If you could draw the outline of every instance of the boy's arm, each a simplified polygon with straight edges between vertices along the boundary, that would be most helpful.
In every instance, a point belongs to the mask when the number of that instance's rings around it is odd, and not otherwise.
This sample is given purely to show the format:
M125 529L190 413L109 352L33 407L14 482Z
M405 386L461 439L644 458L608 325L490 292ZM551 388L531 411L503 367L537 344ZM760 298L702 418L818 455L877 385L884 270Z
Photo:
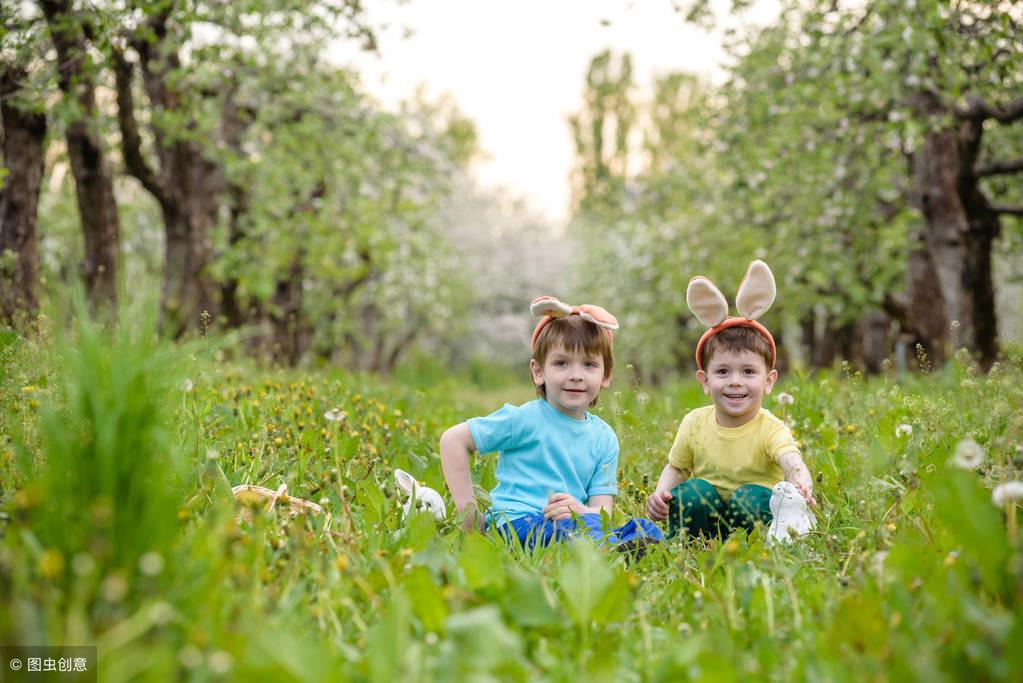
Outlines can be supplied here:
M482 515L478 514L470 476L469 454L477 450L467 424L463 422L445 431L440 440L440 456L443 474L458 513L463 515L462 528L467 531L474 529L483 530L484 522Z
M794 484L809 505L816 506L817 502L813 494L813 485L812 478L798 451L791 451L783 454L778 458L778 463L782 470L786 480Z
M666 519L668 514L668 502L672 497L671 490L676 486L689 478L691 472L680 470L669 463L663 469L654 491L647 499L647 512L651 519L658 521Z

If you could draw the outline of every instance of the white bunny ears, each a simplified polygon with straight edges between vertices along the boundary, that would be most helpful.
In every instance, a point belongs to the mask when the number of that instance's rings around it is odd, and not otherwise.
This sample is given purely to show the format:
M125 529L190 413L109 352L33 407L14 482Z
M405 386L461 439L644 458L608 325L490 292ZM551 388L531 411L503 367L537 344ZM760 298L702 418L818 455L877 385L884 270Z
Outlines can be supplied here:
M612 331L617 330L619 326L617 319L602 307L590 304L574 306L561 302L553 296L542 296L533 300L530 305L531 315L543 317L534 330L530 348L535 349L541 330L554 319L576 314L585 320L607 330L608 335L613 339Z
M738 290L736 298L736 307L741 316L750 320L760 317L770 308L776 298L776 287L773 275L766 263L760 260L754 260L749 266ZM686 296L689 308L701 323L708 327L713 327L725 321L728 315L728 304L723 294L710 280L702 276L693 277L688 286Z
M764 335L770 343L773 367L776 352L775 343L769 331L755 319L766 313L774 302L777 290L773 274L766 263L758 259L751 262L739 287L736 298L736 308L742 317L728 318L728 302L718 288L706 277L698 276L691 279L686 292L687 305L699 321L709 328L699 340L696 355L698 368L702 370L701 352L704 345L713 335L728 327L739 326L751 327Z
M444 519L446 514L446 507L442 497L436 490L421 484L410 474L400 469L395 469L394 474L397 485L408 496L403 504L403 519L407 520L411 511L428 512L438 521Z

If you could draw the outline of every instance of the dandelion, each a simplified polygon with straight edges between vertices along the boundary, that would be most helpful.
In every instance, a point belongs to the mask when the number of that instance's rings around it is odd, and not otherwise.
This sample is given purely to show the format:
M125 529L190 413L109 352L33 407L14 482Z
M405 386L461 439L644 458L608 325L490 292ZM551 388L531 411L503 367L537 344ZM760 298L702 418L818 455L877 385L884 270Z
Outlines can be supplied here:
M194 386L193 382L189 379L185 379L181 384L181 388L185 393L193 391Z
M222 675L227 673L231 669L233 662L231 655L225 651L220 650L211 654L208 659L208 663L210 670L217 674Z
M881 582L884 578L884 573L886 560L888 555L888 551L877 551L871 558L869 567L869 571Z
M794 402L794 397L790 394L786 392L781 392L777 397L777 401L779 405L792 405Z
M1023 498L1023 481L1009 481L996 486L992 493L992 500L996 506L1004 508L1007 520L1007 529L1011 543L1015 540L1017 527L1015 503Z
M956 466L965 469L976 469L982 464L985 458L985 454L983 448L972 439L967 438L960 441L957 445L953 456L950 462Z
M1023 499L1023 481L1008 481L996 486L992 492L992 501L995 506L1002 507L1009 503Z
M140 571L147 576L156 576L161 572L164 566L164 561L160 554L154 551L150 551L142 555L139 559L138 563Z
M895 434L896 438L899 438L911 436L913 432L913 427L909 424L904 423L897 426L895 430Z
M324 417L327 421L334 422L341 422L347 417L347 413L339 408L335 408L325 412Z

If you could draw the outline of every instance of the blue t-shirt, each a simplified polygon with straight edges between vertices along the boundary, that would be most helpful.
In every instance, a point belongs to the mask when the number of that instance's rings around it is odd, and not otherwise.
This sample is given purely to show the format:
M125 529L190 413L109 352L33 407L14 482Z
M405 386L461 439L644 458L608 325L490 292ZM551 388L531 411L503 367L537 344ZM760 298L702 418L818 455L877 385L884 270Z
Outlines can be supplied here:
M603 420L587 412L581 421L562 414L544 399L536 399L517 407L509 404L488 416L469 419L467 424L476 447L481 454L497 452L499 457L496 471L497 485L491 492L492 507L488 517L498 524L542 511L550 495L557 492L568 493L585 504L589 497L596 495L617 495L616 477L619 446L615 433Z

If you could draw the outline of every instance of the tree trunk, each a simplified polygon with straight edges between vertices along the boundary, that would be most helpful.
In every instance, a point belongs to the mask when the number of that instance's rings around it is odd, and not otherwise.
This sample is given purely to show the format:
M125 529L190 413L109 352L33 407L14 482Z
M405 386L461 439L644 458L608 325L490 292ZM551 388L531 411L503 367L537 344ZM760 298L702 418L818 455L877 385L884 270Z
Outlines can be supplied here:
M926 222L925 244L935 271L937 290L930 293L941 301L945 319L949 324L947 340L953 350L962 347L975 349L974 302L968 287L969 248L968 243L970 228L968 217L959 195L959 171L960 165L956 134L952 130L944 129L929 133L925 138L922 147L914 157L913 168L919 208Z
M228 252L237 248L246 236L246 222L250 208L249 188L233 179L225 181L230 213L228 229ZM227 92L221 118L221 133L226 146L238 157L242 157L242 136L251 121L249 113L240 108L236 102L237 88L233 87ZM247 320L246 311L240 298L238 273L236 269L228 272L220 286L220 307L221 315L227 327L233 329L241 327Z
M308 337L302 317L304 268L303 263L304 255L300 250L293 260L284 279L278 280L272 302L270 317L273 333L272 356L275 361L292 367L296 365L305 351Z
M889 350L888 336L891 320L883 311L873 311L865 316L861 322L862 352L862 361L865 371L871 374L880 374Z
M68 153L75 182L77 204L84 238L84 273L86 286L91 303L96 308L117 303L117 265L119 258L120 228L111 170L96 124L97 113L93 67L88 55L84 28L76 16L68 0L41 0L40 4L45 14L58 60L58 79L62 92L74 101L78 109L67 127L66 137Z
M39 111L26 111L18 108L13 99L20 87L19 82L27 76L23 69L4 69L0 74L0 118L3 128L3 164L8 171L0 189L0 284L0 320L12 325L20 314L32 315L38 306L37 289L39 265L36 230L38 202L44 167L46 124L45 112Z
M816 342L811 354L811 367L815 369L829 368L833 365L836 354L836 340L835 333L834 318L831 314L827 314L824 318L823 323L823 328L820 333L815 335Z
M161 329L172 338L179 338L186 330L207 328L213 316L213 289L205 270L210 258L210 246L204 232L195 227L197 217L181 210L186 202L179 193L177 199L161 204L165 227L165 256L163 286L161 297ZM183 189L181 195L188 191Z
M925 231L920 231L912 235L907 267L907 287L909 302L905 311L910 326L905 331L911 335L910 343L914 354L919 356L923 353L932 365L942 365L946 357L946 332L949 328L937 275L926 242Z
M958 189L969 223L968 242L968 253L965 285L973 299L973 349L982 368L987 371L995 361L999 351L996 307L992 268L992 253L994 242L1000 235L1000 219L983 193L975 167L981 148L984 121L977 118L967 118L960 125L961 154Z
M176 89L175 77L181 67L174 36L167 30L171 5L167 5L148 18L144 29L131 43L138 54L143 83L152 108L184 119L185 130L167 129L160 125L152 125L155 155L160 164L154 171L143 152L134 103L133 80L134 67L121 52L114 51L119 123L126 168L160 204L165 224L165 262L161 306L161 330L175 339L189 330L206 328L217 314L215 290L208 268L211 258L210 231L217 221L224 184L223 174L218 165L204 157L202 147L190 138L196 121L186 110L185 96Z

